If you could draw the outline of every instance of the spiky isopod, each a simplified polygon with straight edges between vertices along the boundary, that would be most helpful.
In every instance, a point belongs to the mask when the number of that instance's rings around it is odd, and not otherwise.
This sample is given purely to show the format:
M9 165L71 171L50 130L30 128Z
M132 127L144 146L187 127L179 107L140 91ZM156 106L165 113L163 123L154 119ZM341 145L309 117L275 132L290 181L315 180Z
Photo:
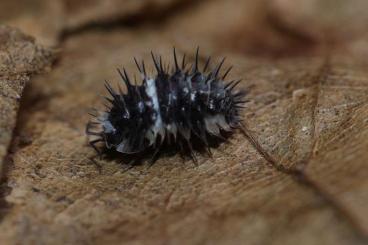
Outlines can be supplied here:
M225 140L223 133L230 132L241 127L241 120L240 111L243 107L246 91L235 89L241 80L227 82L224 81L231 68L227 69L224 74L220 75L220 70L224 62L224 58L214 69L207 71L210 64L210 56L206 62L204 67L201 71L198 66L199 60L199 52L197 48L194 64L189 68L187 68L184 54L180 66L174 48L173 52L174 60L174 66L170 68L164 68L161 57L157 57L152 53L152 59L157 73L153 76L147 74L144 62L139 63L134 59L139 72L142 77L141 85L133 84L125 69L118 71L127 88L127 93L122 92L120 85L117 92L106 81L105 86L111 97L105 97L108 103L107 108L104 112L97 112L93 115L96 121L90 121L87 125L86 131L88 135L96 136L98 137L88 142L96 151L100 155L110 151L114 151L135 156L139 159L143 152L153 151L151 160L152 164L162 148L171 144L177 145L182 153L188 152L195 162L193 144L198 143L210 152L210 144L209 139ZM102 148L95 145L100 142L104 143Z

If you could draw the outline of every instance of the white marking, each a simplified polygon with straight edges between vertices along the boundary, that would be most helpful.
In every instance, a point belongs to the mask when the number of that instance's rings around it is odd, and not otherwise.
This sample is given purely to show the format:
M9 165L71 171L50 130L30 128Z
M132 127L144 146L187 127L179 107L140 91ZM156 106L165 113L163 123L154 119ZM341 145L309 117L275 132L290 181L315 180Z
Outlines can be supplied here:
M174 122L173 124L170 124L166 126L167 131L173 135L175 138L177 134L177 126Z
M144 108L144 105L142 101L141 100L138 104L138 108L140 113L142 113Z
M115 127L114 127L108 119L108 115L107 113L103 113L98 119L101 123L104 131L106 133L115 133L116 131Z
M117 144L116 150L119 152L123 153L127 153L127 147L128 149L127 141L125 138L118 146Z
M193 91L191 94L191 101L194 102L195 100L196 95L195 94Z
M193 79L192 75L191 77L188 76L186 80L187 83L189 88L192 89L192 77Z
M117 144L116 150L119 152L127 154L131 154L139 152L140 151L133 151L131 145L129 143L128 139L124 139L118 146Z
M103 126L105 134L106 133L115 133L116 131L115 127L112 125L110 121L107 120L103 122Z
M151 146L154 143L158 133L159 134L161 135L161 139L163 140L164 134L164 127L161 116L160 109L155 81L154 79L148 79L146 83L146 91L147 95L151 98L153 104L153 108L155 111L157 116L156 116L154 124L151 127L148 131L146 135L146 137L150 142Z
M220 128L226 131L230 131L231 130L223 115L218 114L216 115L206 116L204 120L205 124L205 126L208 132L215 135L219 135L220 134L219 130Z

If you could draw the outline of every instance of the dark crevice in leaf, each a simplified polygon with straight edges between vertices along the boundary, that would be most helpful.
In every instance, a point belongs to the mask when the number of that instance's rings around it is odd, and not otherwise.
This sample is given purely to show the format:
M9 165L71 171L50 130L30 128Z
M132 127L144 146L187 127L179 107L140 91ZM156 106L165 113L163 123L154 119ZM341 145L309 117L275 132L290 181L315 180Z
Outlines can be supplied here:
M11 206L5 199L7 195L11 192L11 188L7 185L7 177L6 177L11 165L12 165L11 154L8 153L3 160L3 164L1 172L0 181L0 223L6 215Z
M22 148L32 144L32 136L23 134L23 130L24 126L34 114L34 112L39 110L47 105L50 97L46 97L38 92L33 90L31 83L27 83L23 90L22 96L19 105L16 122L15 128L13 132L12 139L9 145L7 154L4 158L2 168L0 172L1 173L0 180L0 222L6 215L11 207L11 205L6 201L6 197L11 193L12 188L8 184L8 174L12 171L13 167L13 156Z
M368 239L367 235L364 228L356 220L349 210L343 205L331 194L325 189L316 182L308 175L305 173L305 168L312 157L313 151L313 147L311 150L310 157L304 162L296 163L294 168L289 168L285 167L282 163L277 162L277 160L262 147L257 139L253 135L246 125L243 125L243 132L249 141L261 156L274 168L278 171L289 176L299 184L302 185L311 190L329 207L334 210L335 214L341 219L347 222L351 226L353 230L359 238L363 241ZM319 78L322 79L328 74L329 67L329 63L327 61L322 68L320 73ZM314 137L313 139L314 143L316 140ZM318 102L316 101L316 107Z
M95 31L109 31L118 30L124 28L138 28L145 25L153 25L158 26L163 25L166 21L172 17L203 2L204 1L186 0L181 0L179 1L175 1L165 8L160 8L153 4L144 6L146 7L139 12L130 15L119 17L113 20L92 21L78 27L71 29L67 29L62 32L59 37L60 42L62 42L69 38L83 33Z

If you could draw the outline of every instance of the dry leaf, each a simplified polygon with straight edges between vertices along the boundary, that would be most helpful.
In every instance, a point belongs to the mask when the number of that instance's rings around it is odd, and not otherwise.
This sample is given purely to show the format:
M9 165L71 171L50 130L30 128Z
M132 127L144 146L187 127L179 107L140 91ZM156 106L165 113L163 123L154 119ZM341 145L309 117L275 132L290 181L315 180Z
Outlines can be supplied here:
M50 67L53 55L51 51L43 48L35 43L33 38L24 34L17 30L4 26L0 26L0 88L1 92L0 97L0 172L1 177L2 162L7 152L8 148L16 122L17 113L23 89L26 84L32 75L40 72L47 67Z
M161 17L152 16L130 28L93 25L89 28L71 33L62 40L60 59L50 74L36 78L28 88L19 117L17 132L32 136L32 144L17 147L13 157L14 164L7 172L5 185L11 189L3 199L10 206L0 222L0 244L34 243L59 244L282 244L366 244L368 233L368 173L367 169L368 155L368 77L366 57L368 45L364 40L366 33L353 32L357 34L350 41L338 35L333 45L318 35L325 30L325 19L319 17L320 7L312 4L307 15L315 17L316 33L312 33L300 23L286 18L297 19L305 14L299 11L285 16L294 6L288 1L254 1L212 1L189 2L184 6ZM231 139L214 150L214 156L198 155L198 166L177 156L163 156L150 168L143 164L125 172L118 160L99 160L100 168L87 159L95 154L87 144L84 132L88 109L101 103L99 94L104 93L103 80L120 81L115 68L124 66L131 71L135 70L132 57L149 59L149 50L162 54L165 60L171 59L171 48L175 44L180 55L186 52L192 59L196 45L201 45L202 61L207 54L213 54L215 60L227 55L227 65L234 65L232 78L243 78L242 87L250 89L248 108L244 112L250 139L238 132ZM366 26L359 17L346 24L352 30L359 25ZM341 14L330 13L332 19L341 20ZM347 5L340 0L337 9Z

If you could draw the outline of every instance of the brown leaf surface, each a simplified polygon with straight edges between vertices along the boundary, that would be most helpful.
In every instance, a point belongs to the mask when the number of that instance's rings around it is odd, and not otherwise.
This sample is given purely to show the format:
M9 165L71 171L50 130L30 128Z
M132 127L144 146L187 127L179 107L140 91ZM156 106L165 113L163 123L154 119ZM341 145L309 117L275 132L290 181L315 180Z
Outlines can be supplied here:
M287 25L289 29L296 30L302 30L305 34L321 41L326 41L332 43L351 40L358 37L359 38L362 34L366 34L367 30L368 15L364 12L368 7L368 2L364 0L353 0L349 1L339 0L327 0L323 1L313 0L272 0L270 6L269 14L272 19L280 24Z
M328 14L337 22L326 22L317 11L328 11L310 2L307 15L288 1L251 1L219 1L192 2L179 11L172 11L163 18L142 21L142 26L136 23L136 29L97 26L70 33L63 41L60 60L52 72L33 81L27 91L19 117L18 132L30 135L33 144L16 147L11 168L7 172L6 186L12 189L4 198L10 207L0 223L0 244L34 243L59 244L259 244L366 244L368 232L368 170L368 99L367 44L362 30L366 23L358 16L349 22L341 21L346 17L338 11ZM118 160L102 160L100 169L87 159L95 153L87 146L84 132L88 108L101 105L99 94L104 92L102 80L119 81L114 68L124 66L134 71L132 57L148 59L150 49L170 59L174 43L180 53L188 52L192 55L198 43L202 49L202 58L209 54L227 57L228 62L234 65L233 78L243 77L242 87L250 89L250 102L244 113L253 142L238 132L226 143L215 149L213 158L198 154L199 167L188 161L183 162L179 156L163 156L149 169L145 164L126 171ZM338 29L339 22L343 24L353 34L350 39L343 38ZM335 42L322 38L325 26L335 31ZM361 8L365 3L355 6L339 0L334 9ZM311 24L317 27L312 32L300 21L305 16L313 16Z
M63 28L63 7L60 0L55 0L51 1L45 0L2 0L0 3L0 22L18 28L25 33L36 37L37 41L43 45L50 46L56 45L59 34Z
M0 103L0 177L1 173L3 160L7 152L8 146L11 140L14 127L16 123L16 117L22 92L24 87L32 75L41 71L50 66L52 59L52 55L51 51L43 48L35 43L33 38L22 33L18 30L4 26L0 26Z

